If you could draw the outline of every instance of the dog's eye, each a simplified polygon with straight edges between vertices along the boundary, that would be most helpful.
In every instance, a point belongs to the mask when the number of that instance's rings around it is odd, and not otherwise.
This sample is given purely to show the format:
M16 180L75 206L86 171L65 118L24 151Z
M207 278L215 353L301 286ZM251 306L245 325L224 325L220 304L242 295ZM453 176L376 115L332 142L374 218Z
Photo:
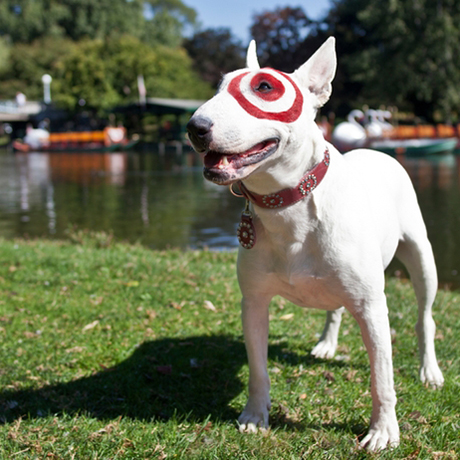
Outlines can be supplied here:
M259 83L259 85L254 89L259 92L264 93L271 91L273 89L271 85L267 82L265 81L263 81Z

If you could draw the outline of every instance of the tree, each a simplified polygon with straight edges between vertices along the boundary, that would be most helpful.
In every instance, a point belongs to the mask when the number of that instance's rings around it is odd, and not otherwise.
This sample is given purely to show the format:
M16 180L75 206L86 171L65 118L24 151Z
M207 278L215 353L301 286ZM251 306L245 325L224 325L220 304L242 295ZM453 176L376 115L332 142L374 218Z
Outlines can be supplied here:
M148 43L160 43L167 46L174 47L178 47L181 43L184 29L188 26L195 26L197 14L195 10L183 4L181 0L151 0L144 3L144 16L147 20L144 33L142 38Z
M16 92L21 91L31 100L41 100L43 96L43 85L41 78L44 74L48 73L55 77L58 65L62 58L71 53L76 46L74 42L65 39L57 40L50 37L46 37L35 41L30 45L19 43L9 47L8 52L3 63L0 67L0 99L9 99L14 98Z
M216 89L223 75L224 74L244 66L245 60L245 51L240 41L234 38L229 29L222 28L216 29L209 29L195 33L194 37L184 40L184 46L193 61L194 68L200 75L203 79L211 84Z
M432 121L456 121L460 116L460 62L457 58L460 54L460 2L453 0L334 0L332 7L324 20L310 21L300 8L284 8L255 15L251 31L257 42L261 64L275 67L287 71L292 71L304 62L330 34L337 38L338 70L333 84L334 94L325 110L335 110L341 117L351 109L364 104L376 106L385 105L396 105L402 110L411 111Z
M460 3L456 0L416 0L337 0L328 17L329 32L337 37L340 61L350 80L358 91L357 98L361 103L395 105L403 109L412 111L431 120L441 121L451 121L457 117L460 109L460 32Z
M152 44L161 44L169 46L176 46L180 45L183 29L188 25L195 26L196 12L183 4L181 0L153 0L149 1L137 0L68 0L61 2L54 0L1 0L0 5L0 36L8 37L12 43L31 43L44 36L61 37L66 37L76 41L86 38L95 39L129 34Z
M323 22L310 20L301 8L278 8L271 12L267 11L255 15L251 31L253 37L256 41L260 65L272 67L288 72L292 72L302 65L323 43L329 35L328 31ZM323 109L327 111L335 110L340 100L335 99ZM342 86L342 79L339 73L334 82L334 91Z
M143 74L148 97L194 98L198 99L210 97L211 88L199 79L192 69L191 61L183 49L176 49L160 46L152 47L131 36L124 36L116 39L98 40L87 40L80 43L74 50L60 61L53 84L55 95L54 100L62 106L74 110L81 105L95 109L107 109L121 103L138 99L137 76Z
M7 40L2 37L0 37L0 74L4 72L8 69L8 64L10 56L11 51L11 47Z
M143 9L141 0L99 0L95 2L88 0L67 0L63 2L44 0L5 0L0 3L0 35L9 37L13 43L31 43L44 36L61 37L67 37L73 40L78 40L85 37L94 38L100 38L115 33L131 33L138 36L143 20Z
M278 8L273 11L265 11L254 16L251 28L251 33L257 44L259 60L262 66L270 66L287 72L291 72L304 62L308 54L306 49L302 45L307 37L314 27L314 23L306 15L300 7L294 8L286 7L284 8Z
M77 109L81 103L99 110L137 98L137 75L144 75L148 96L206 98L211 94L210 86L201 80L193 70L191 60L181 46L183 28L195 25L196 12L178 0L64 0L1 0L0 5L0 99L13 98L18 90L25 93L28 99L42 100L43 92L42 75L48 73L53 77L52 92L53 101L67 108Z

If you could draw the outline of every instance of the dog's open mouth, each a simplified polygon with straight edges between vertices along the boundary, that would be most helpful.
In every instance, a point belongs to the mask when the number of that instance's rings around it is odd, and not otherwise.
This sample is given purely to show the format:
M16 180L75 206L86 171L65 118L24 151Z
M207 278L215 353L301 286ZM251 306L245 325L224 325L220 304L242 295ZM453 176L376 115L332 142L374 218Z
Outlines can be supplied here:
M258 163L274 153L277 149L279 144L279 139L274 138L266 140L255 145L245 152L239 153L225 153L209 150L204 157L205 176L211 176L215 177L220 175L231 176L238 170L244 167Z

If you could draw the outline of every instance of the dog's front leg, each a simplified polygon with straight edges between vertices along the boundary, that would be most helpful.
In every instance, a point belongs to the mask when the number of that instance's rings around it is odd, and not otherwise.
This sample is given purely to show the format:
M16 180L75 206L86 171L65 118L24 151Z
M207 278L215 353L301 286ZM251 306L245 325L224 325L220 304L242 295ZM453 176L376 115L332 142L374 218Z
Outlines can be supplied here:
M243 297L242 304L242 319L245 344L247 352L249 365L249 395L247 403L244 410L238 419L240 432L256 432L259 427L264 428L268 428L269 409L271 404L269 395L270 385L267 369L268 337L269 325L269 308L270 299Z
M394 387L391 340L388 311L384 295L381 300L377 302L366 303L351 311L360 326L363 339L369 355L371 371L372 412L369 432L361 442L361 446L371 451L376 451L389 446L396 447L399 443L399 428L395 412L396 398Z

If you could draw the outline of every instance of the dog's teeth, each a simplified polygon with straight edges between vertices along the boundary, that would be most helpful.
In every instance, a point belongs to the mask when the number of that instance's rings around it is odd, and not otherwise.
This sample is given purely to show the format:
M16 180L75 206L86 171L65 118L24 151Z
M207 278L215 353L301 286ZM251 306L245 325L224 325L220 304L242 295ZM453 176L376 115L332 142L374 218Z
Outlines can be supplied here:
M222 163L223 166L227 166L229 165L228 158L225 156L223 156Z

